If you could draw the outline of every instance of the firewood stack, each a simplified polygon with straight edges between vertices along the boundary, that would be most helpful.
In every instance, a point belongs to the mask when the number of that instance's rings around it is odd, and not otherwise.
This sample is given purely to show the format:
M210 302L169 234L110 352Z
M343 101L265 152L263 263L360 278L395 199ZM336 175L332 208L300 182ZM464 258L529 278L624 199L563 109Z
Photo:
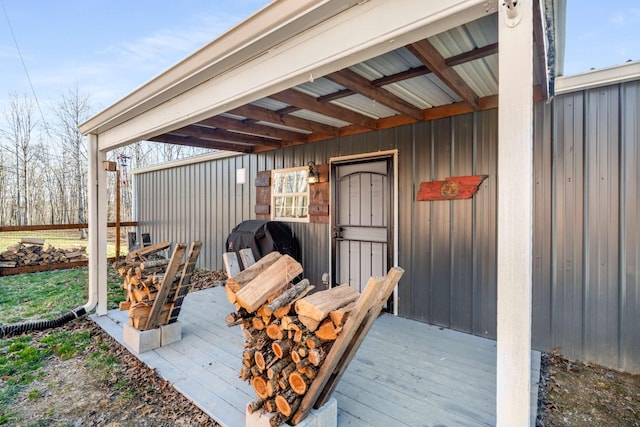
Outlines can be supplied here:
M252 385L259 398L248 405L249 412L260 410L277 414L270 419L271 426L278 426L291 419L298 408L342 329L360 294L348 285L343 285L308 295L313 288L306 278L293 285L292 280L302 273L302 266L290 256L272 252L244 271L227 280L226 288L227 296L237 310L227 316L228 326L242 325L245 341L240 377Z
M121 302L119 307L121 311L128 310L130 325L139 330L153 329L159 325L164 325L175 322L179 313L182 302L189 290L190 278L201 247L201 242L194 242L185 263L181 262L187 246L180 244L176 245L173 256L169 259L158 256L158 252L163 251L170 246L169 242L164 242L130 252L124 260L115 262L113 266L124 279L122 287L125 291L125 301Z
M10 268L26 266L45 265L65 263L76 261L86 260L86 247L77 246L67 249L57 248L50 245L44 246L44 239L30 238L22 238L19 242L8 246L4 252L0 253L0 267L5 268Z

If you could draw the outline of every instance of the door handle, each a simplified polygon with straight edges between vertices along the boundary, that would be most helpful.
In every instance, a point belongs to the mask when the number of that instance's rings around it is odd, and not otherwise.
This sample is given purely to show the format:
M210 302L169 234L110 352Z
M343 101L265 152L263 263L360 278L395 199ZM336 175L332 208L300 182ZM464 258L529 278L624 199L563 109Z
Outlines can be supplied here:
M339 226L334 226L333 229L333 238L342 238L342 235L343 227Z

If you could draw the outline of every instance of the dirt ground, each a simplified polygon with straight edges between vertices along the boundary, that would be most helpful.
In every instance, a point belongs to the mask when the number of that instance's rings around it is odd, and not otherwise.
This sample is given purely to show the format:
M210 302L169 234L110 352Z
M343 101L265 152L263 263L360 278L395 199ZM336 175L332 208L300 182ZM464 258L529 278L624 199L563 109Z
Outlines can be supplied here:
M640 426L640 375L632 375L607 369L600 366L572 362L555 353L543 355L541 383L539 395L538 426L607 426Z
M90 320L85 318L64 326L69 329L89 329L91 337L91 346L66 362L54 356L47 361L43 376L19 397L15 410L19 412L23 421L19 426L98 426L119 427L142 426L218 426L215 422L174 389L172 385L158 376L154 370L148 368ZM640 377L614 371L597 366L573 363L556 354L550 354L543 357L537 426L640 426ZM108 375L97 375L86 361L90 353L104 348L119 361ZM193 290L204 289L222 278L212 275L194 276ZM35 339L43 338L48 332L42 332ZM33 389L38 389L36 397Z

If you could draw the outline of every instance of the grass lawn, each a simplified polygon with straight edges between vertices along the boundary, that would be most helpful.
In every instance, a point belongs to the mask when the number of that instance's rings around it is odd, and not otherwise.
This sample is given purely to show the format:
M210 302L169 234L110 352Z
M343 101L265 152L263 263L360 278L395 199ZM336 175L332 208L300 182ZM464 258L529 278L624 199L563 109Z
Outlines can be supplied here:
M74 269L0 277L0 325L54 318L86 303L88 275L87 268ZM73 357L76 353L85 349L90 343L89 333L85 330L54 330L38 340L34 339L35 333L0 340L0 426L15 423L11 407L14 399L22 390L26 390L32 382L41 377L44 361L53 355L57 356L63 360ZM116 275L110 275L109 279L108 308L115 308L125 295L120 287L121 279ZM93 368L98 372L102 370L108 371L114 361L107 357L102 358L97 354L91 358L97 364Z

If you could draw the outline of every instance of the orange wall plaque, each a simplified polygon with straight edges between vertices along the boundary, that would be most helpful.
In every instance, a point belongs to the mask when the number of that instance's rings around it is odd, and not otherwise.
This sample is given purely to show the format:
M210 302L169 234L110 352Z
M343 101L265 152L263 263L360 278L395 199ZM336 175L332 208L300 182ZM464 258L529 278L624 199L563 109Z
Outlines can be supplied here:
M471 198L477 191L481 182L488 176L486 175L475 175L473 176L447 177L444 181L422 182L418 193L416 199L418 201L454 200Z

